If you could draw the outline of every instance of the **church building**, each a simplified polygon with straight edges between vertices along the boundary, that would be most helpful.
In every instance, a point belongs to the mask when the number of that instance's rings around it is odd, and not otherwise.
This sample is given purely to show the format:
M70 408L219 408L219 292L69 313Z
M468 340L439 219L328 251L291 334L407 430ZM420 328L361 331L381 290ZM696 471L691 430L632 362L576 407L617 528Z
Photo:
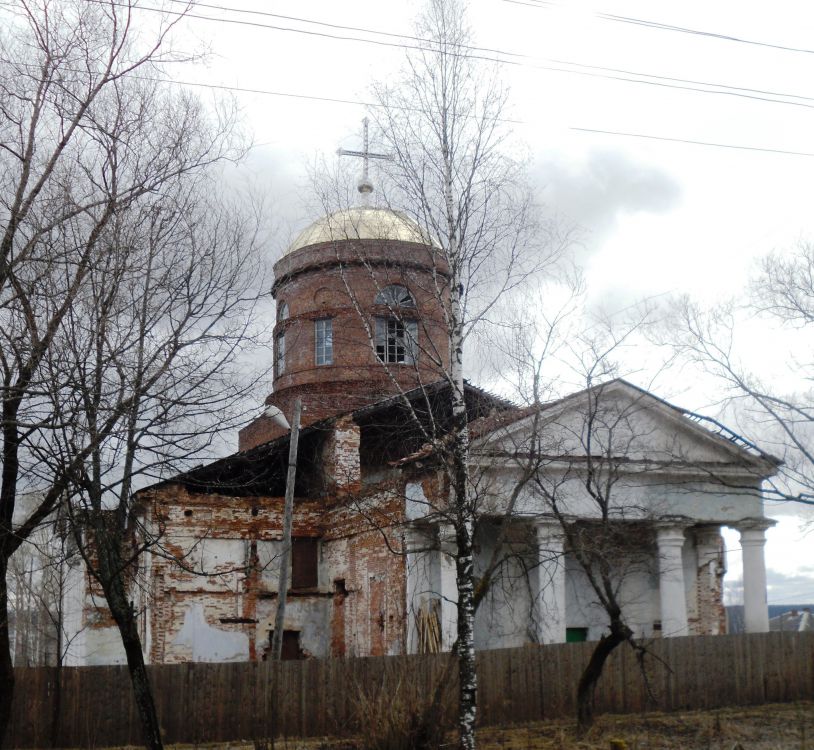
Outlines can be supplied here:
M134 595L148 662L259 660L267 656L275 623L290 427L295 399L302 402L289 579L283 639L285 658L343 657L449 650L456 636L455 540L445 514L448 485L427 436L441 436L450 420L448 386L443 376L450 359L444 308L449 276L445 258L431 237L409 216L389 209L361 207L326 215L304 230L275 265L274 381L260 415L240 432L236 453L140 491L136 500L141 523L158 542L162 555L142 555ZM777 461L716 423L702 419L620 379L532 409L520 408L470 384L466 387L474 493L478 509L477 556L479 575L490 565L496 572L476 615L476 646L481 649L600 638L607 620L563 533L563 523L589 532L611 523L622 541L612 560L625 619L638 637L724 633L722 525L739 529L743 551L746 630L768 630L764 557L765 529L760 483L776 471ZM124 661L116 630L82 571L77 569L67 610L71 628L68 664L104 664ZM585 490L585 472L605 471L614 488L605 519ZM547 447L535 481L520 481L533 444Z

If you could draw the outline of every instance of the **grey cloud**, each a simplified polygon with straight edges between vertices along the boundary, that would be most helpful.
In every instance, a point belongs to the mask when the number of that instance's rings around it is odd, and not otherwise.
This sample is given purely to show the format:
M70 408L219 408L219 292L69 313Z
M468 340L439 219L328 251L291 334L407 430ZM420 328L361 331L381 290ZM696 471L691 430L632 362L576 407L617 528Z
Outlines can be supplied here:
M677 182L666 172L636 160L624 152L604 149L596 149L588 152L580 161L567 161L559 155L544 156L534 169L533 179L541 189L543 199L549 209L561 214L586 232L586 244L595 247L605 235L611 233L621 215L641 212L658 213L667 211L677 204L681 191Z

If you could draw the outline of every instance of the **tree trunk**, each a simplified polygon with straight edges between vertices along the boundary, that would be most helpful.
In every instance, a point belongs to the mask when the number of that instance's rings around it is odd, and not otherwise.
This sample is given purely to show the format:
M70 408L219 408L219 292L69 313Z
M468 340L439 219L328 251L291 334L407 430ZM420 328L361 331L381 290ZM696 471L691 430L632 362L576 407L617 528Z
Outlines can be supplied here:
M463 347L461 331L460 285L455 285L451 292L450 306L452 323L450 333L451 360L450 364L452 427L453 441L451 454L452 498L454 523L456 538L456 579L458 599L457 610L457 647L459 678L459 694L458 721L460 750L475 750L475 727L477 708L477 678L475 666L474 627L475 604L474 597L474 516L469 497L469 439L463 375Z
M159 721L143 656L143 652L134 611L128 599L122 578L124 572L118 561L119 556L115 552L99 550L99 555L102 583L108 606L118 628L126 656L133 692L140 718L145 747L151 750L163 750L163 746ZM95 545L104 537L96 536Z
M458 548L456 560L458 599L457 648L459 679L459 701L458 712L459 746L460 750L475 750L475 727L477 707L477 680L475 660L474 631L473 545L473 524L471 519L467 519L457 525L456 534Z
M605 663L610 655L616 647L630 638L632 633L628 627L619 621L612 623L610 634L601 638L591 655L590 659L579 680L577 691L577 732L579 736L584 735L591 727L594 721L595 693L596 686L602 674Z
M58 748L60 744L60 723L62 699L63 640L65 588L65 568L67 564L65 554L65 537L63 536L62 552L63 556L59 563L58 574L59 578L56 632L57 645L56 650L56 661L54 677L54 697L52 710L51 735L51 748Z
M9 746L5 741L11 718L11 709L14 692L14 673L11 656L8 619L8 601L7 576L8 559L0 551L0 686L3 686L0 690L0 749Z
M52 709L51 734L51 747L56 748L60 747L60 739L61 729L60 724L62 697L62 660L59 656L54 673L54 697Z

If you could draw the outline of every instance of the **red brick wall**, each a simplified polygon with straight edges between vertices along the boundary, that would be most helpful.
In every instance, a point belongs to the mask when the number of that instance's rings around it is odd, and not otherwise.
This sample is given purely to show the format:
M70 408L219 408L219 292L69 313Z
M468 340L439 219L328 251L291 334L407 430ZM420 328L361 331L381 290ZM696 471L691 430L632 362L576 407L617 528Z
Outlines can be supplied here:
M257 573L256 544L281 539L283 498L271 497L244 498L190 493L176 484L154 490L149 497L155 529L161 529L163 549L180 560L154 558L151 574L152 586L149 614L152 637L149 660L158 664L189 659L188 649L172 645L191 602L201 602L209 625L248 635L251 660L261 658L268 639L269 621L276 605L275 589ZM294 535L321 538L322 575L319 590L297 595L295 607L327 610L325 641L327 652L318 655L345 656L403 653L406 640L405 608L406 576L404 558L390 551L401 549L404 514L403 491L398 483L379 486L375 492L361 494L358 481L358 427L346 419L326 442L324 467L338 494L329 501L295 500ZM203 577L183 569L195 558L184 556L195 539L244 541L237 558L217 564L224 577Z
M275 325L275 343L279 334L285 333L285 370L278 375L275 371L274 391L265 401L274 404L291 420L294 399L298 396L303 400L303 425L372 403L398 391L437 380L449 361L447 328L444 322L442 302L447 299L447 269L428 247L413 242L367 241L328 243L303 248L282 258L275 266L276 279L273 291L277 304L287 303L290 318ZM396 364L385 367L376 359L370 336L375 329L375 316L389 317L392 313L387 307L374 305L377 291L391 284L405 285L415 298L416 308L400 311L404 318L418 320L418 356L416 365ZM333 319L333 364L315 365L315 320L327 317ZM239 449L244 450L279 436L283 432L267 419L260 418L239 433Z

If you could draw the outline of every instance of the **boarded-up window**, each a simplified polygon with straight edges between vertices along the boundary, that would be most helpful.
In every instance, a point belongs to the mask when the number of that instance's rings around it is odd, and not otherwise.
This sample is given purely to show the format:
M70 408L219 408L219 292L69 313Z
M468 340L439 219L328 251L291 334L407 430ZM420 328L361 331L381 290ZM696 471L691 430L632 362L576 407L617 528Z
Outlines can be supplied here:
M300 589L316 588L318 584L318 560L319 544L318 539L306 537L293 537L292 542L292 570L291 589Z

